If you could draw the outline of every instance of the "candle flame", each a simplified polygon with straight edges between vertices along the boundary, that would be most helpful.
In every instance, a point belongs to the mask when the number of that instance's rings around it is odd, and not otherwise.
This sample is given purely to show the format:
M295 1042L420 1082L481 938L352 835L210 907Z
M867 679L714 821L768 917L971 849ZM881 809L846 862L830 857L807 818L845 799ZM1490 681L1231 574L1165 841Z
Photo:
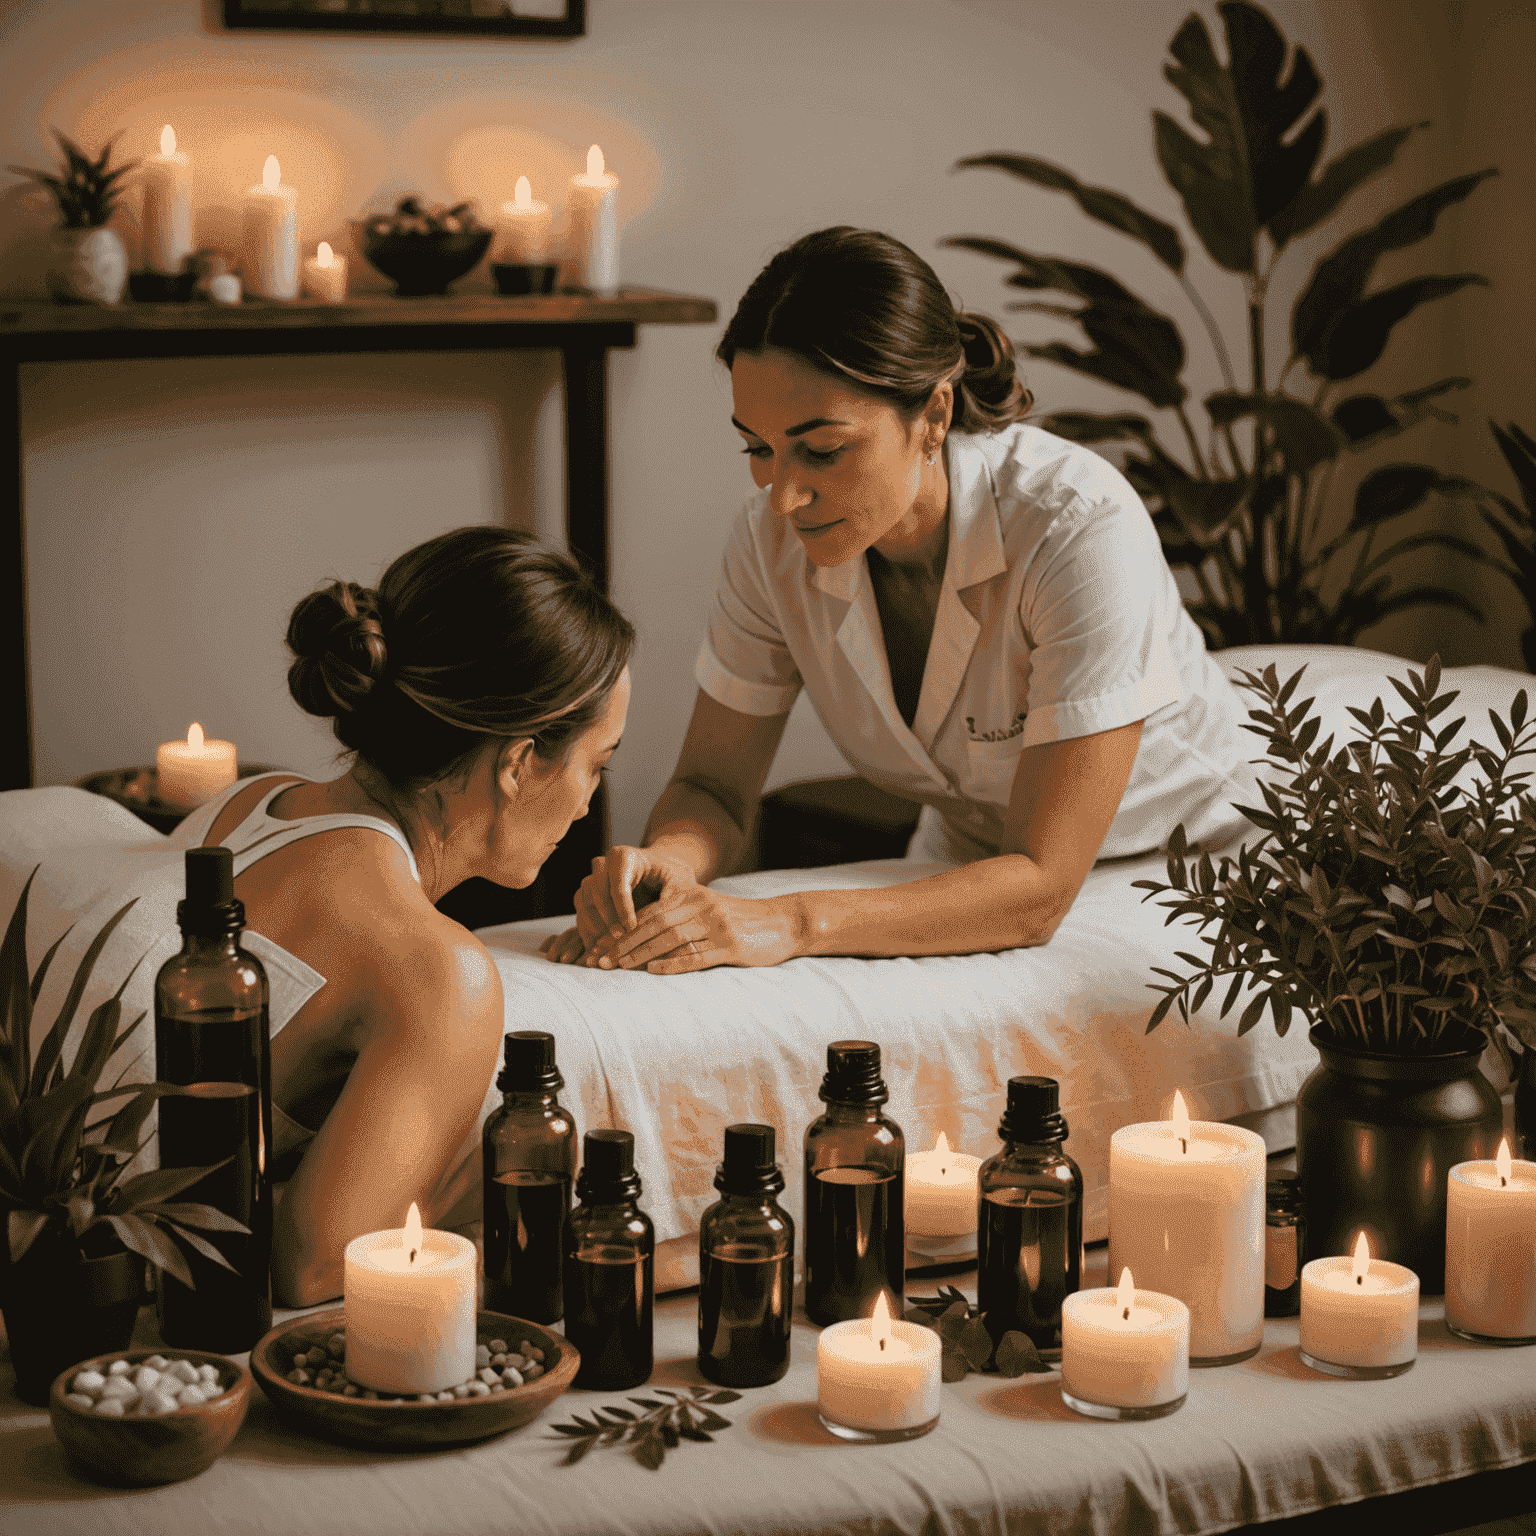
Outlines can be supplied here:
M176 154L176 137L172 126L168 124L162 128L160 139L160 152L162 156L170 156Z
M329 268L335 264L334 252L328 242L320 241L317 250L317 265L322 268Z
M1352 1260L1352 1278L1357 1285L1363 1285L1363 1280L1370 1270L1370 1254L1366 1234L1362 1231L1357 1241Z
M532 207L532 198L530 182L528 176L520 176L516 183L514 197L514 206L520 209L527 209Z
M1505 1137L1500 1143L1495 1161L1501 1187L1507 1187L1509 1179L1512 1175L1512 1161L1508 1141Z
M195 750L202 749L204 745L205 735L200 723L194 722L188 728L186 740L189 747Z
M275 155L269 155L264 162L262 177L262 184L265 191L274 192L279 188L281 181L280 165Z
M1175 1137L1180 1141L1182 1154L1187 1155L1189 1141L1191 1133L1188 1113L1181 1091L1175 1090L1171 1115Z
M886 1349L891 1333L891 1320L883 1289L878 1296L871 1318L871 1335L882 1352Z
M422 1245L422 1225L417 1204L412 1201L405 1223L402 1236L402 1246L408 1251L408 1262L414 1265L414 1260Z
M593 144L587 152L586 169L586 176L594 179L602 177L605 173L605 163L603 153L599 145Z
M1135 1301L1135 1289L1132 1273L1128 1267L1123 1267L1116 1295L1116 1306L1123 1320L1129 1320L1130 1311Z

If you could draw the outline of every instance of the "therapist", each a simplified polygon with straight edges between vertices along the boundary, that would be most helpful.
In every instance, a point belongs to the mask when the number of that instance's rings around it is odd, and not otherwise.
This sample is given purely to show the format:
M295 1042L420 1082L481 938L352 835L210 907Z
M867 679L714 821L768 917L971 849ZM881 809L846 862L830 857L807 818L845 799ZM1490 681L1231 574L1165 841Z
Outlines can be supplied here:
M1184 607L1148 512L1124 477L1096 454L1021 421L1033 401L1016 376L1011 344L990 318L957 312L931 267L900 241L873 231L838 226L807 235L775 256L747 290L716 351L731 372L735 426L758 488L732 529L695 675L700 688L677 766L636 847L617 846L597 861L576 897L577 927L545 942L553 960L674 974L723 965L772 965L799 955L906 956L994 951L1046 942L1066 915L1095 860L1156 850L1181 821L1191 841L1218 844L1246 825L1230 803L1257 797L1239 724L1245 712ZM907 858L959 866L881 890L806 891L767 899L734 898L707 887L738 860L792 705L803 687L848 763L869 783L924 806Z

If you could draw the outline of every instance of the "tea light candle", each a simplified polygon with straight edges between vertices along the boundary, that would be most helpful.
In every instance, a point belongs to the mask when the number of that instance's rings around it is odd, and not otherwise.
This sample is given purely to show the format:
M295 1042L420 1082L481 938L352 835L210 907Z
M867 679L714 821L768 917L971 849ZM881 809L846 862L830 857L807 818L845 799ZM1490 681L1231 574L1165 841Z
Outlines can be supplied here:
M905 1159L905 1225L908 1236L960 1236L976 1232L978 1222L978 1170L981 1158L950 1151L945 1134L940 1131L933 1151L911 1153Z
M1448 1171L1445 1320L1449 1329L1462 1337L1508 1343L1536 1343L1536 1163L1511 1158L1507 1140L1501 1141L1496 1159L1459 1163Z
M268 299L294 299L299 291L299 270L296 189L282 184L279 161L270 154L264 164L262 183L247 190L243 205L243 239L242 272L245 293Z
M474 1243L455 1234L431 1229L423 1231L417 1206L412 1203L404 1227L354 1237L344 1248L344 1302L347 1374L353 1380L374 1390L407 1393L438 1392L470 1379L475 1373L477 1264Z
M1216 1122L1189 1120L1181 1093L1175 1093L1172 1119L1124 1126L1111 1136L1109 1176L1109 1274L1130 1268L1150 1290L1179 1298L1190 1310L1190 1360L1195 1365L1226 1364L1256 1353L1263 1339L1266 1146L1262 1136L1243 1128Z
M588 150L586 173L571 177L568 208L571 238L571 255L579 286L597 294L611 296L617 294L619 284L617 211L619 178L606 170L601 148L594 144Z
M521 175L516 182L514 199L501 205L490 255L492 263L515 264L539 264L547 261L551 226L550 205L532 198L529 178Z
M1063 1401L1080 1413L1098 1418L1133 1419L1160 1417L1177 1409L1187 1397L1191 1313L1178 1298L1135 1288L1131 1270L1123 1268L1117 1289L1099 1288L1067 1294L1062 1303L1061 1390Z
M930 1431L940 1416L941 1340L935 1329L891 1318L884 1292L877 1297L872 1317L831 1324L822 1331L817 1342L817 1390L819 1418L830 1431L844 1439L870 1441L911 1439Z
M236 781L237 775L236 745L226 740L206 739L200 723L193 722L189 727L186 739L159 744L156 751L157 788L160 799L175 805L193 808L202 804Z
M1362 1231L1352 1257L1340 1256L1312 1260L1302 1269L1300 1305L1300 1348L1303 1361L1316 1370L1336 1376L1374 1378L1398 1375L1412 1367L1417 1355L1419 1277L1410 1268L1370 1258L1367 1240Z
M190 158L186 152L177 150L174 129L168 124L163 127L160 139L160 153L145 160L142 173L143 208L142 219L145 266L151 272L168 275L180 274L183 260L192 250L191 178L192 174Z
M327 242L321 241L318 246L316 256L305 260L303 266L303 288L305 292L325 302L341 303L346 301L348 294L348 266L346 258L336 256Z

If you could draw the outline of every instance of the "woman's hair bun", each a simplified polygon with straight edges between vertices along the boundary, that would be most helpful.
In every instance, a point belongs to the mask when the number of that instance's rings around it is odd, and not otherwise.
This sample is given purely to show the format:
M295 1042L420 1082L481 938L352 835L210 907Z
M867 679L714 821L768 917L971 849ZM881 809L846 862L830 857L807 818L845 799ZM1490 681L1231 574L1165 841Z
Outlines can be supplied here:
M966 431L994 431L1024 416L1033 406L1033 398L1017 375L1013 344L998 324L988 316L959 311L956 316L966 367L956 386L955 425Z
M335 582L304 597L292 613L285 640L295 658L288 671L289 692L308 714L327 718L355 711L385 674L387 654L378 593L353 583Z

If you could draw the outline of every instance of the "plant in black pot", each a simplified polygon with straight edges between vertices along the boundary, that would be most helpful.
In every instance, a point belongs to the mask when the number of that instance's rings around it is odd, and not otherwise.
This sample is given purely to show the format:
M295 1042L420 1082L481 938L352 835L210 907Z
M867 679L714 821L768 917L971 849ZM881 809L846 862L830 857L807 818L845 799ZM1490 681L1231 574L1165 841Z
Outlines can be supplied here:
M1248 990L1237 1031L1245 1033L1269 1014L1282 1035L1298 1014L1308 1019L1322 1060L1297 1097L1297 1153L1311 1257L1349 1253L1363 1230L1373 1254L1414 1268L1426 1294L1443 1293L1446 1178L1453 1163L1494 1157L1503 1127L1501 1104L1478 1062L1490 1043L1509 1065L1506 1032L1536 1039L1536 805L1515 762L1536 752L1524 689L1515 697L1507 721L1488 711L1498 750L1474 742L1451 748L1466 719L1445 719L1457 693L1439 693L1440 665L1434 657L1422 673L1389 679L1408 707L1389 719L1379 697L1368 710L1349 709L1360 730L1336 750L1307 698L1292 704L1305 667L1281 683L1274 668L1239 674L1242 686L1263 701L1245 728L1267 739L1272 781L1262 784L1263 807L1240 807L1263 834L1215 867L1209 854L1187 847L1181 826L1170 841L1166 881L1136 881L1179 918L1195 921L1208 954L1178 953L1192 973L1165 971L1149 1032L1177 1005L1184 1020L1224 983L1223 1018Z
M0 1261L0 1301L19 1397L43 1405L53 1377L81 1358L127 1347L144 1293L144 1260L194 1284L179 1242L221 1264L226 1262L201 1231L246 1231L216 1209L176 1199L212 1168L155 1170L122 1177L142 1148L145 1124L157 1099L185 1091L165 1083L103 1084L107 1071L142 1022L142 1016L122 1029L120 992L91 1011L68 1067L62 1058L67 1037L100 952L133 903L126 904L102 928L83 955L56 1018L32 1056L33 1010L49 967L67 934L53 944L29 978L26 948L27 904L35 869L18 901L0 947L0 1211L6 1223Z

